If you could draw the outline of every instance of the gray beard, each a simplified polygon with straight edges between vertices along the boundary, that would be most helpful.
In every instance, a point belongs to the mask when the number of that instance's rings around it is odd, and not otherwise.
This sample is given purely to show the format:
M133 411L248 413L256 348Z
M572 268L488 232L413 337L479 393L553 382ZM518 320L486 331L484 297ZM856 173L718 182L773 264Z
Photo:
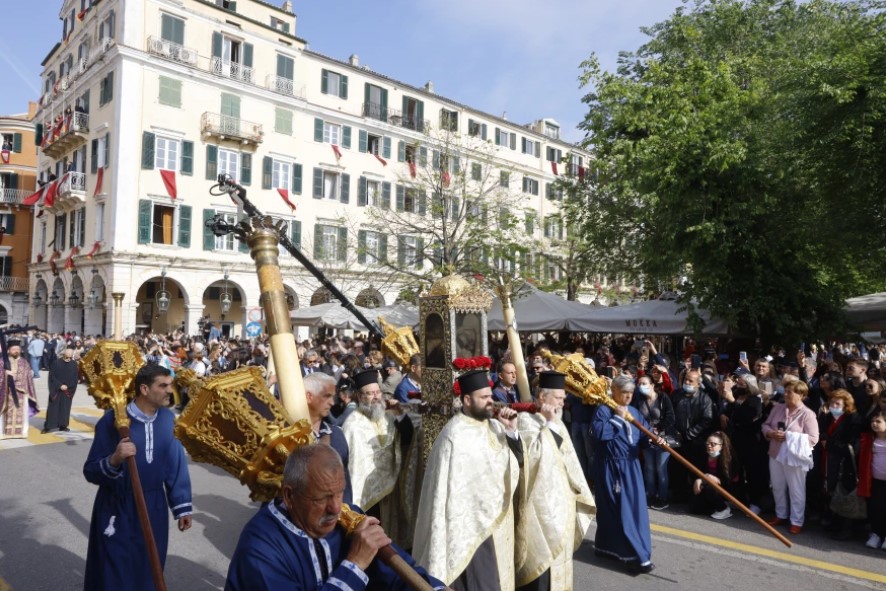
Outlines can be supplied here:
M377 422L381 421L385 414L385 403L380 401L373 403L358 403L358 410L373 422Z

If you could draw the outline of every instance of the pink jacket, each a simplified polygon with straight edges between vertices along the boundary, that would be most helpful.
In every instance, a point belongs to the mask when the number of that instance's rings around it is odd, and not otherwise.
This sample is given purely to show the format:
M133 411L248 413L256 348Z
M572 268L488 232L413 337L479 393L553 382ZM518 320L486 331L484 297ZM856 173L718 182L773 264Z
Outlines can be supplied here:
M819 430L816 415L811 409L802 404L789 415L785 403L775 405L769 416L762 426L763 436L768 439L768 433L778 431L778 422L784 422L788 431L803 433L809 436L810 446L814 447L819 439ZM783 441L770 440L769 455L773 459L777 457Z

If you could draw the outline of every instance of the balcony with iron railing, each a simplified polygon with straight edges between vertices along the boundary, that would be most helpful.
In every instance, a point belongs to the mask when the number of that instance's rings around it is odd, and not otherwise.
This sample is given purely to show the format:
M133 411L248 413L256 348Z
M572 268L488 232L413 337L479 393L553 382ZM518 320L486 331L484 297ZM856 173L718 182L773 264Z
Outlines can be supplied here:
M57 159L72 150L78 148L87 142L89 130L89 114L82 112L73 112L58 117L52 129L44 129L45 143L42 148L44 153L52 158Z
M38 102L38 112L52 104L59 94L63 95L73 88L73 83L88 70L89 66L97 61L115 42L113 38L103 38L99 42L92 50L89 55L78 59L74 65L71 72L64 76L62 76L50 91L41 96Z
M389 123L396 126L416 131L421 132L428 128L430 124L429 120L420 119L411 114L404 115L402 111L388 107L383 107L381 104L369 102L362 105L362 116Z
M148 41L147 50L150 55L159 57L168 60L193 66L197 66L198 52L194 49L185 47L170 41L154 36L149 36Z
M34 192L22 189L0 188L0 203L5 204L21 204L26 197Z
M219 76L229 78L249 83L254 85L254 71L252 67L248 67L236 62L229 61L219 57L212 57L210 64L211 73Z
M29 278L25 277L4 276L0 276L0 292L29 292Z
M245 145L251 142L257 144L262 143L264 133L262 124L218 113L204 112L201 118L201 132L204 137L214 136L222 140L228 139L239 141Z
M57 189L53 210L58 209L67 210L85 202L86 194L86 174L82 172L68 172L63 175Z
M278 76L268 75L266 78L266 87L274 92L295 98L301 99L305 99L306 95L306 90L305 85L296 85L292 79Z

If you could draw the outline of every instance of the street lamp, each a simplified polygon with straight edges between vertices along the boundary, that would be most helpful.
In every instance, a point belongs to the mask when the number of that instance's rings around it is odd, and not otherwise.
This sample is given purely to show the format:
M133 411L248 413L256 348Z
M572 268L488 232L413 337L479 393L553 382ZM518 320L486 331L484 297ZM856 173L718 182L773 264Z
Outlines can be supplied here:
M76 290L72 290L70 297L69 295L68 302L71 307L75 307L79 304L80 300L79 296L77 294Z
M230 311L232 303L232 296L228 291L228 287L227 283L229 276L227 269L224 273L224 290L220 297L220 302L222 318Z
M92 288L87 296L87 300L89 307L95 307L98 302L98 295L96 289Z
M53 306L55 306L59 304L59 296L56 290L53 290L50 296L49 300L49 304Z
M33 303L35 307L39 307L42 303L42 297L41 297L39 292L36 292L33 298Z
M165 314L169 308L171 300L170 293L165 288L165 279L167 272L164 266L161 271L161 289L156 294L156 302L158 311L162 314Z

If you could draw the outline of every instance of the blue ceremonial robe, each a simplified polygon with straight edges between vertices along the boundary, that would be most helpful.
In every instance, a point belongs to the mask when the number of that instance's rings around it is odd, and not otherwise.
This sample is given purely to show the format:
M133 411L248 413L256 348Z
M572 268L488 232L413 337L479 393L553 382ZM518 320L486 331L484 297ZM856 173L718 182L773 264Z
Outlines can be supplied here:
M90 591L112 590L151 591L155 589L152 578L145 543L134 500L131 480L126 462L116 469L108 463L120 439L114 423L114 412L106 412L96 425L95 436L82 472L89 482L99 485L91 518L84 588ZM136 448L136 462L160 559L165 564L168 543L169 509L176 520L192 513L191 487L184 448L173 435L174 415L170 410L161 407L151 420L130 403L127 410L131 420L130 437Z
M409 590L409 586L377 557L365 572L346 559L350 543L340 526L324 538L316 540L310 537L290 520L283 505L275 501L264 505L243 529L229 567L225 591L285 591L349 589L353 591L368 590ZM442 582L430 576L425 569L416 566L411 556L394 546L400 556L436 589L446 588ZM325 563L326 579L321 562Z
M597 552L613 556L623 561L649 561L651 556L651 537L644 482L639 460L639 446L648 446L648 439L639 430L617 415L607 406L599 405L591 425L595 440L594 450L595 498L597 504L595 546ZM629 406L628 411L635 421L648 428L648 424L636 408Z

